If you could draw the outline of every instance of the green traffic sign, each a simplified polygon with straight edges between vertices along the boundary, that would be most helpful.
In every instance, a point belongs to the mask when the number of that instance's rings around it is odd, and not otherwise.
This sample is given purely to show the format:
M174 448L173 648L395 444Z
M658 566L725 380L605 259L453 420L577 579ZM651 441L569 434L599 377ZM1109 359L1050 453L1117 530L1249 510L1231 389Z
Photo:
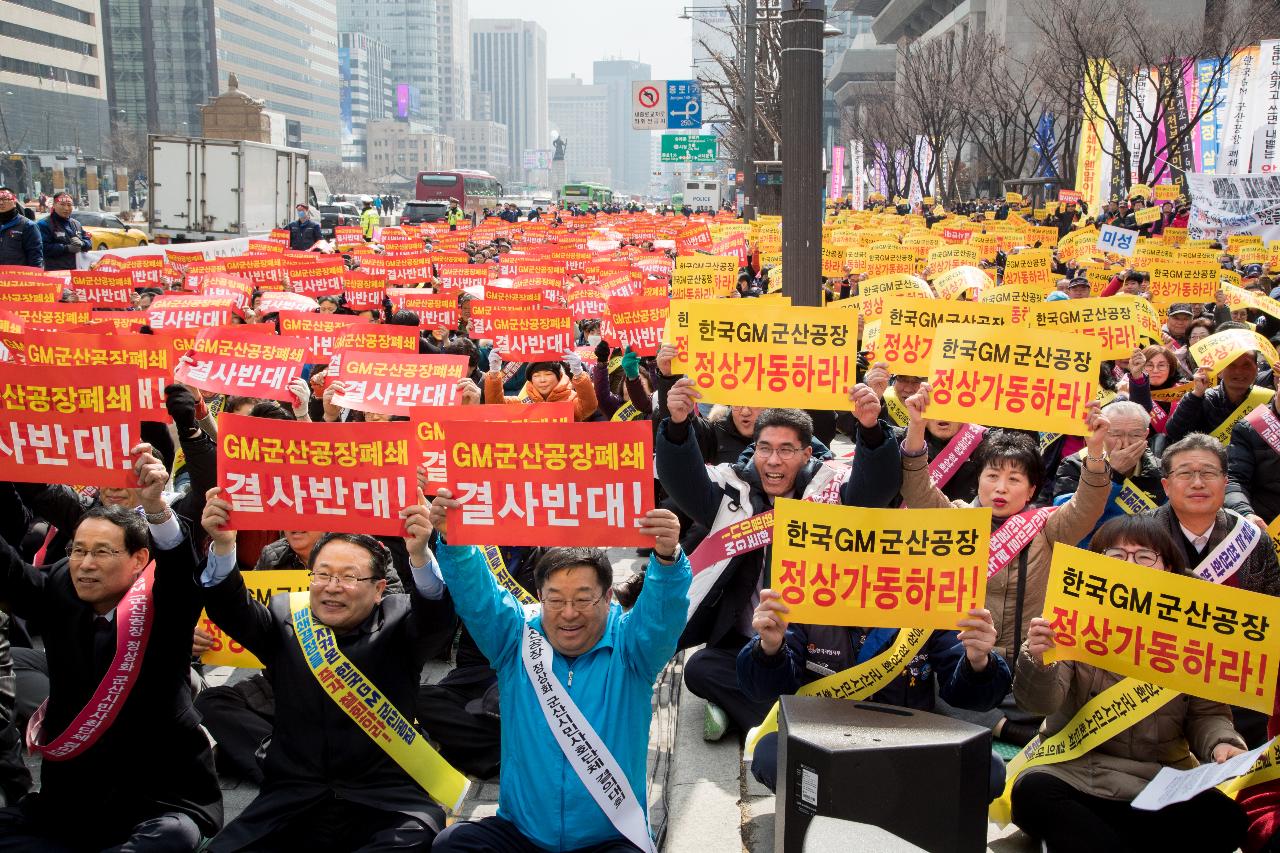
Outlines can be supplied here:
M709 134L690 135L684 134L664 134L661 138L661 162L715 162L717 158L717 137Z

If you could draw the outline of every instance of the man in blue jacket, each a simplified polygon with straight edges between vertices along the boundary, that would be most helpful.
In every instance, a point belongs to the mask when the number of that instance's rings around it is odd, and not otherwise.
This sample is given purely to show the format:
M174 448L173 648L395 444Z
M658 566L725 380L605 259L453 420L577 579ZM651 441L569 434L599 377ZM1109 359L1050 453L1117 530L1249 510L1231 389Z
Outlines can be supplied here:
M41 236L37 225L23 216L17 206L17 197L9 188L0 186L0 265L13 265L43 268L44 260Z
M804 685L889 653L898 640L899 629L790 624L785 619L789 610L778 591L763 588L751 623L757 632L736 657L740 689L752 700L771 704L781 696L794 694ZM933 631L906 667L868 700L931 712L935 704L935 679L942 699L954 707L985 711L996 707L1011 687L1012 675L1002 656L992 652L997 636L991 612L982 608L970 610L957 624L959 631ZM754 749L751 770L756 779L773 791L777 778L777 732L764 735ZM1003 763L994 757L990 798L998 796L1003 787Z
M595 548L550 548L534 567L540 605L527 609L498 585L477 547L442 545L435 554L458 613L497 673L500 694L502 756L498 815L492 818L455 824L435 839L434 853L494 851L600 853L654 849L647 825L645 783L653 682L674 651L684 620L691 569L679 546L679 521L669 510L648 511L638 530L654 540L646 581L634 607L626 613L612 598L612 569L603 551ZM462 506L443 488L431 505L431 524L444 537L446 513Z
M305 251L309 250L322 239L321 226L309 217L309 208L303 204L298 204L295 209L295 220L288 224L290 250Z
M77 268L77 258L79 254L90 250L92 241L80 223L72 217L74 202L70 193L60 192L53 197L51 212L36 223L40 233L46 270L73 270Z

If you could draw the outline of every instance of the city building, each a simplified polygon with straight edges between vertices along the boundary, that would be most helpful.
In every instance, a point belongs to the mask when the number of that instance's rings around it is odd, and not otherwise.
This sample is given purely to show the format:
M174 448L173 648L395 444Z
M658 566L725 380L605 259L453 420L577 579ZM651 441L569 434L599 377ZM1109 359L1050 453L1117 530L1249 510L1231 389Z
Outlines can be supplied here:
M201 126L199 106L218 92L218 83L212 3L207 0L102 0L107 88L113 134L122 144L127 137L142 141L147 133L197 135Z
M398 87L397 106L404 106L408 113L401 116L438 130L443 125L440 109L440 44L438 30L438 0L337 0L337 18L340 31L362 33L386 45L390 51L393 84Z
M602 85L586 85L582 79L575 77L552 79L547 82L548 119L552 135L565 141L565 174L569 182L592 182L610 186L614 183L609 162L609 87Z
M471 118L471 84L472 72L470 55L471 43L467 0L437 0L438 76L439 90L436 99L439 106L439 126L443 127L453 120L465 120Z
M395 172L405 177L416 177L417 171L448 170L457 168L454 139L418 122L389 119L369 121L366 128L367 167L375 179Z
M339 37L340 104L342 160L343 166L349 168L362 168L366 166L366 128L369 121L390 118L394 115L395 99L390 52L385 44L363 33L340 32Z
M520 179L528 180L523 168L524 152L548 148L550 144L547 112L546 33L536 22L513 19L472 19L470 28L473 86L492 100L491 120L506 125L508 134L509 177L513 183Z
M338 50L336 8L332 0L291 0L288 12L254 0L213 0L218 75L223 78L233 71L244 89L265 101L267 109L285 116L284 144L310 149L313 164L341 162Z
M99 156L106 154L106 141L110 128L101 0L0 0L0 150L11 152L35 150Z
M504 124L491 121L469 120L454 120L446 123L446 134L454 139L456 168L485 171L504 182L508 180L510 161L508 146L508 131Z
M650 181L649 157L652 143L652 132L632 130L632 82L652 79L651 65L631 60L611 59L593 62L593 84L608 88L608 163L612 173L614 188L632 194L642 194L647 191Z

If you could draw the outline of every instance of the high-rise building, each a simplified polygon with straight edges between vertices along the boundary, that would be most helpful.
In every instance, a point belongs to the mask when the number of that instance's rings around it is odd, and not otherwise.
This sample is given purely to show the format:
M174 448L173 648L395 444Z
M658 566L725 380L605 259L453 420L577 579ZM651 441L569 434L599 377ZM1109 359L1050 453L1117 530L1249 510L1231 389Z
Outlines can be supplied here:
M390 53L386 45L362 33L341 32L339 36L340 102L342 161L344 168L362 168L366 166L366 128L369 121L394 117L395 93L392 78Z
M209 0L102 0L107 88L113 131L138 138L148 133L197 135L201 127L199 106L218 92L213 8Z
M214 6L218 73L224 81L228 73L235 72L245 92L265 100L267 109L285 116L284 144L310 149L313 162L337 164L341 161L339 83L336 6L333 0L291 0L288 11L253 0L211 0Z
M104 155L110 128L100 0L0 0L0 146L9 151L76 149L88 156Z
M401 90L412 110L410 118L438 131L442 126L440 68L440 41L438 31L438 6L451 0L337 0L338 25L341 31L363 33L387 45L390 50L393 84L407 88ZM462 15L465 21L465 1Z
M393 173L416 179L417 171L448 170L456 168L455 143L451 137L435 132L430 128L417 122L386 119L368 122L367 131L368 168L377 178Z
M508 135L506 126L496 122L476 120L455 120L446 123L446 133L455 141L455 158L457 168L485 171L504 182L508 179L509 166Z
M551 133L566 142L565 155L565 175L569 182L592 182L608 185L614 184L609 162L608 130L609 108L609 88L602 85L585 85L583 80L576 77L549 80L547 85L548 117Z
M525 176L522 165L524 151L549 148L550 144L547 115L546 32L535 22L512 19L472 19L471 24L471 58L474 75L473 85L492 98L492 120L507 125L511 180Z
M649 163L652 141L650 132L632 130L632 82L652 79L651 65L631 60L604 60L593 62L593 84L606 87L608 94L608 123L607 134L609 150L608 161L612 174L614 188L633 194L644 194L648 189L651 177Z
M446 125L451 121L471 118L471 83L470 32L467 0L437 0L438 75L439 85L438 100L441 126Z

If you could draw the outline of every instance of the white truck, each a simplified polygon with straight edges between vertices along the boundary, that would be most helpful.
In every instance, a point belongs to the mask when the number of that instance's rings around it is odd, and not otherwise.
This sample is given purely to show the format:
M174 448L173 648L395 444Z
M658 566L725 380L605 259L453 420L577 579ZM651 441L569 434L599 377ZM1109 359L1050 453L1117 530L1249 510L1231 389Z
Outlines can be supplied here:
M261 235L290 222L297 204L318 205L309 186L309 153L305 150L244 141L175 136L153 135L149 137L149 170L150 184L147 211L154 242L197 242Z

